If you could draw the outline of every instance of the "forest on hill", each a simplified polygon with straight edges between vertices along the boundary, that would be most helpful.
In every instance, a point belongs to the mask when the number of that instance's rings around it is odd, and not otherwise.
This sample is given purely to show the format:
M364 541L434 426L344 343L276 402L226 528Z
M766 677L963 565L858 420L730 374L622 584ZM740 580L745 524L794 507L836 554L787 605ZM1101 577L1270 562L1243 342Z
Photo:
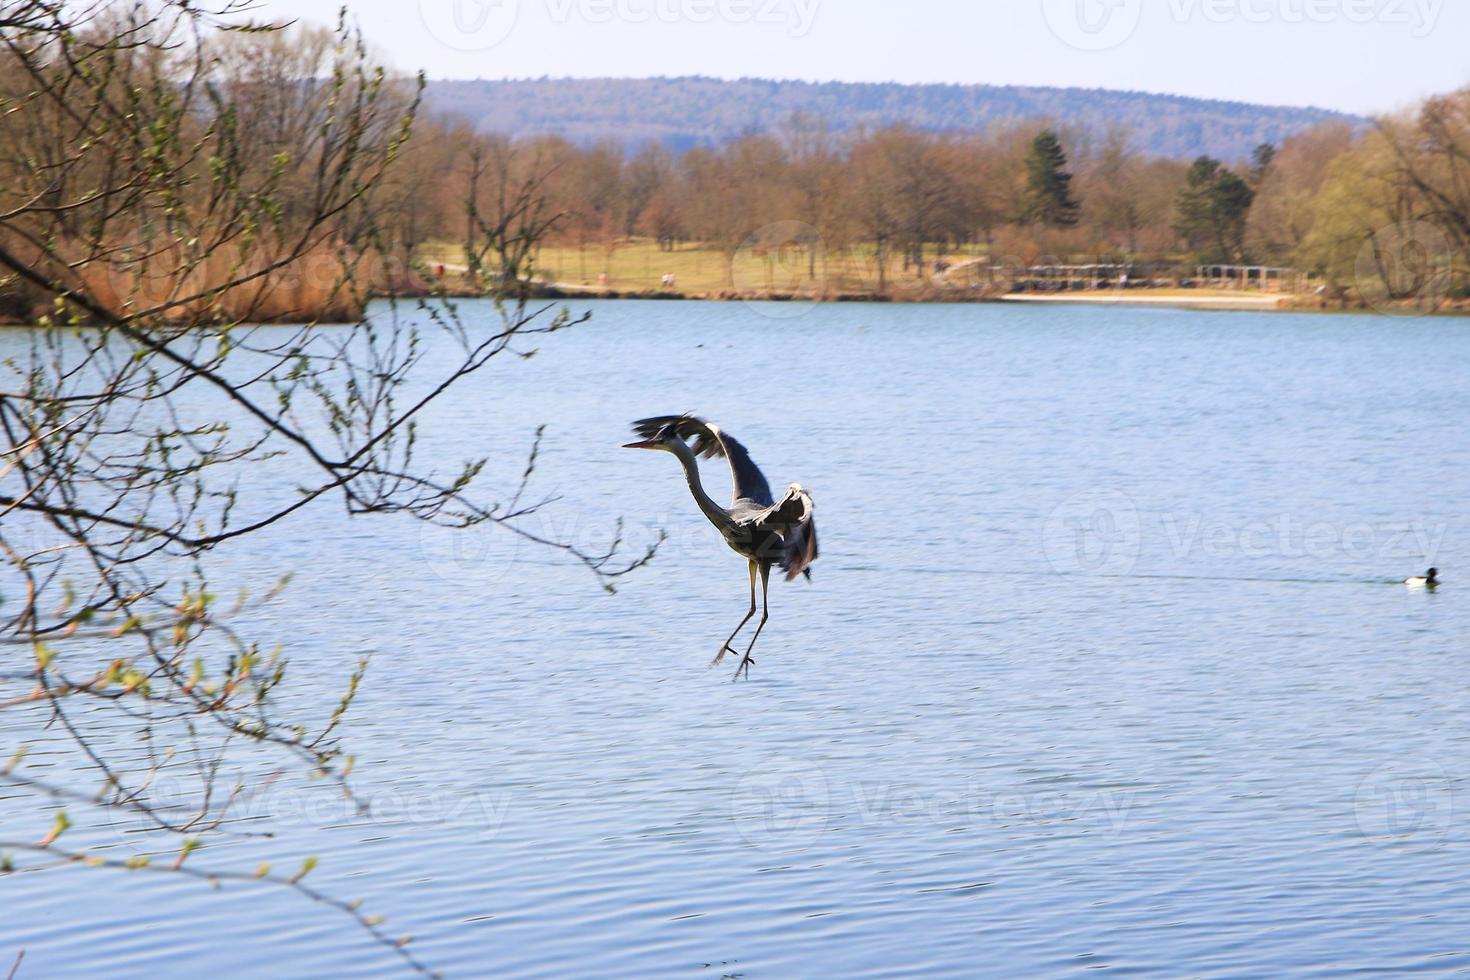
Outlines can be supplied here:
M794 113L813 114L835 133L877 129L902 122L925 132L981 131L991 126L1021 120L1045 120L1084 137L1102 138L1113 128L1127 131L1135 152L1188 160L1203 154L1233 162L1243 161L1261 143L1279 144L1305 130L1327 122L1363 123L1359 118L1323 109L1271 106L1135 92L1096 89L969 85L821 82L681 77L677 78L598 79L435 80L428 87L425 100L429 111L469 120L480 132L517 136L559 135L580 146L611 140L630 152L652 142L678 153L697 147L719 147L746 134L768 132Z

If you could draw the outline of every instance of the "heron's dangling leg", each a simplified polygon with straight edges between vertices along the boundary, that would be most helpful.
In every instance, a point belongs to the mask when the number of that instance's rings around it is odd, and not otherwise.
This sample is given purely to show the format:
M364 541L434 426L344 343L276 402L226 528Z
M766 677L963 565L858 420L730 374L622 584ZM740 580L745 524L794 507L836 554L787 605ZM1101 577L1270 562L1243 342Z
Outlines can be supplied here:
M768 598L768 591L770 564L762 562L760 566L762 589L762 615L756 631L745 652L732 680L739 678L743 669L748 679L749 666L753 663L751 652L763 628L769 617Z
M756 579L757 565L756 561L749 561L750 592L750 606L748 612L723 645L716 657L709 666L712 668L720 663L726 653L737 653L731 645L735 637L754 615L756 610L755 583Z

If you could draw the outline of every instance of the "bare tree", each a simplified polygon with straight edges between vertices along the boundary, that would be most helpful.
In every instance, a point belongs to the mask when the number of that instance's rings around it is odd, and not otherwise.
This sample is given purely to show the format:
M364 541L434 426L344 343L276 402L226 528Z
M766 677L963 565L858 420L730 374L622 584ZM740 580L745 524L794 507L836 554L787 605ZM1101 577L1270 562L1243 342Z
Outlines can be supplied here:
M13 651L0 670L0 710L24 737L0 772L0 781L65 805L47 831L0 842L0 871L31 855L33 865L95 859L83 849L62 850L70 808L124 812L146 833L180 836L176 859L160 868L221 879L184 861L206 835L222 831L249 775L289 759L346 788L351 764L336 736L367 666L359 663L320 725L281 714L279 693L290 677L286 657L235 628L241 604L269 602L272 592L229 605L205 570L204 555L332 499L349 514L396 514L449 526L495 528L551 548L589 569L606 588L653 553L620 559L621 527L595 552L545 536L530 519L539 505L528 497L536 451L498 504L476 494L483 458L442 477L415 456L424 409L527 337L568 327L571 317L529 304L530 255L547 226L531 175L505 182L495 215L470 203L472 267L493 267L494 317L474 322L441 298L422 301L416 319L430 324L424 336L396 312L361 315L382 266L383 232L369 218L411 135L419 86L392 80L351 28L288 35L268 25L240 25L243 6L227 0L208 10L188 0L125 7L0 0L0 274L37 303L26 354L8 359L0 385L0 644ZM262 875L344 909L416 965L412 957L353 906L309 890L301 881L309 866L290 876ZM186 802L156 796L161 772L192 787ZM456 352L447 369L431 371L422 359L429 342ZM254 326L269 317L307 321L292 330ZM33 749L78 766L31 764ZM352 315L350 326L319 326L332 312Z
M1437 224L1463 248L1470 248L1470 87L1448 95L1428 99L1412 118L1386 118L1378 121L1378 130L1387 140L1395 158L1395 176L1421 198L1423 216Z
M1267 169L1249 219L1248 238L1250 245L1274 261L1289 265L1303 261L1302 249L1312 231L1319 192L1327 179L1331 165L1349 151L1353 141L1353 129L1343 122L1319 125L1285 140Z

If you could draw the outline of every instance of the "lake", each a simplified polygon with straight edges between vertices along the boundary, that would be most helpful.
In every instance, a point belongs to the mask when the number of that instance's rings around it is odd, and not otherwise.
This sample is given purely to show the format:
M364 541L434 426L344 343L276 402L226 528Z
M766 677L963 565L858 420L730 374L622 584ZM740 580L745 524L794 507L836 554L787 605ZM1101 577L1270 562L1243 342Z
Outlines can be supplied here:
M537 516L547 532L593 545L625 517L631 549L669 531L655 562L606 595L586 571L489 527L455 536L396 519L349 519L329 503L218 556L230 576L259 587L292 570L292 586L253 627L288 644L302 705L336 692L359 654L374 660L346 731L368 817L293 771L250 797L251 814L277 838L216 841L189 860L242 871L319 856L314 885L383 915L429 965L450 975L684 977L1067 975L1092 970L1207 975L1470 971L1470 438L1470 320L1024 305L825 305L592 302L590 324L536 340L537 356L495 363L436 410L425 447L444 464L489 453L488 490L513 487L537 424L548 425L534 488L559 497ZM63 975L395 975L403 965L341 915L278 889L77 868L1 877L0 971L24 947L22 978ZM746 606L746 570L695 509L673 458L621 450L633 418L685 411L709 417L745 443L777 489L798 481L815 496L823 552L811 583L777 583L749 683L705 667ZM6 838L46 831L32 800L0 800ZM79 827L112 857L140 847L125 828ZM1434 564L1447 582L1435 593L1396 584ZM728 471L715 459L703 470L712 494L723 501Z

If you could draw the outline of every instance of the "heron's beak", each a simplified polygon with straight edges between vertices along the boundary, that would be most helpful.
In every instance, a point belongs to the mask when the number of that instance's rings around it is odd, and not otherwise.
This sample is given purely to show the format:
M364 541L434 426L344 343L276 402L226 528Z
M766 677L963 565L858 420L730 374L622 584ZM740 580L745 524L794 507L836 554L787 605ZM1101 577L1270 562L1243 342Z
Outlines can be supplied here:
M659 448L658 442L653 440L626 444L621 448L632 449L655 449Z

